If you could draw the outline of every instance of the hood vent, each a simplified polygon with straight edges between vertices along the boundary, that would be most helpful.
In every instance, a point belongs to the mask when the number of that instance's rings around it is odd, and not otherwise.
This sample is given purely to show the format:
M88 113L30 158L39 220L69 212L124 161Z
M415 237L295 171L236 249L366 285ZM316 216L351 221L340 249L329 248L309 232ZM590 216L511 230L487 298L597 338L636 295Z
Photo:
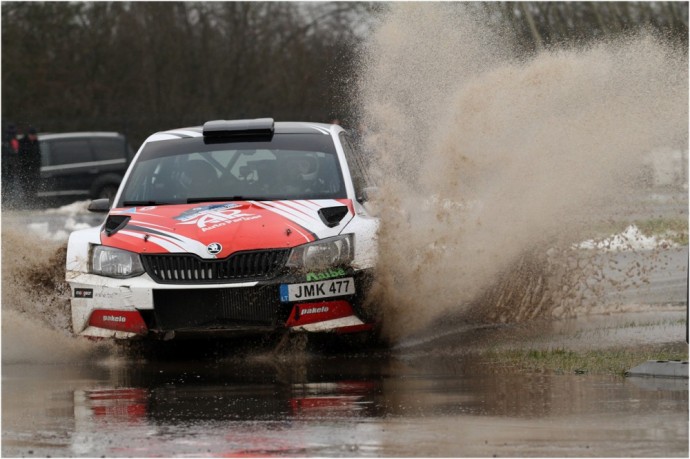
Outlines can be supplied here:
M345 216L348 212L347 206L335 206L333 207L326 207L319 210L318 213L320 217L324 224L330 228L337 226Z
M104 226L104 230L107 236L111 236L126 226L131 217L132 216L114 215L109 215L106 220Z

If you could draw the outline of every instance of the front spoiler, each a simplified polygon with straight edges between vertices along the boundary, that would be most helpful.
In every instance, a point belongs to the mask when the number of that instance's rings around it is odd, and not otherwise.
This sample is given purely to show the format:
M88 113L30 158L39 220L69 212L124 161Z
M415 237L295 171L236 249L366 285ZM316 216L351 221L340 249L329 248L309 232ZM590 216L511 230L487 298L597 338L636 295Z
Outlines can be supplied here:
M222 322L191 326L184 326L171 329L162 329L156 325L153 291L162 287L168 291L168 287L146 281L145 275L135 281L131 280L125 286L122 280L98 278L99 283L92 282L95 276L75 277L70 280L73 294L72 303L73 326L75 334L93 338L105 338L125 340L138 339L148 339L161 340L193 338L220 338L253 335L265 335L282 331L317 333L351 333L372 330L375 323L362 307L364 297L371 283L371 273L367 271L348 271L347 275L355 277L356 289L355 295L298 303L285 303L276 298L275 307L278 312L276 322L272 324L261 324ZM233 286L225 285L221 287L254 287L246 284ZM304 280L292 278L280 281L300 282ZM198 286L199 289L214 288L214 286ZM145 321L146 327L137 326ZM109 320L104 323L103 317ZM79 282L86 280L90 283Z

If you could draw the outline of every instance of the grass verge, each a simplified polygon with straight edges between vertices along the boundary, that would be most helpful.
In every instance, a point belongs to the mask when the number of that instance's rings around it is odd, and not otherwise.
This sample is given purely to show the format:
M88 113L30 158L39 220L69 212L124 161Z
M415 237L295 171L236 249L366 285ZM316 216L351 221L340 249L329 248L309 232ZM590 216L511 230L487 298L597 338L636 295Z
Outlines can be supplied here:
M648 236L657 236L664 237L680 245L688 245L688 223L687 219L676 218L678 219L652 219L640 221L636 221L635 223L642 233Z
M666 239L681 246L688 245L689 238L688 235L688 220L684 218L653 218L651 219L637 220L630 222L611 222L596 224L593 227L594 233L599 237L603 238L623 232L630 224L634 224L645 236L650 237L654 236Z
M563 349L542 350L530 349L508 350L490 350L482 353L482 358L487 362L497 367L510 368L533 372L546 372L560 374L610 374L623 376L628 370L648 360L688 360L688 346L684 343L640 346L633 348L621 348L586 351L574 351Z

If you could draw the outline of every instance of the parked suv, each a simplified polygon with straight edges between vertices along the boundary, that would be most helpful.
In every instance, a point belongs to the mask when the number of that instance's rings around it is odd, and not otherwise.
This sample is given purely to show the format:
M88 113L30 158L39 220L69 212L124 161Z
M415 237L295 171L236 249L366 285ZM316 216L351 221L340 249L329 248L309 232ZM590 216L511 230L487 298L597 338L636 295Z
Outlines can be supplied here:
M42 158L41 176L42 182L39 188L38 196L48 198L66 197L103 198L113 198L133 156L133 152L124 135L113 132L74 132L55 134L38 134Z

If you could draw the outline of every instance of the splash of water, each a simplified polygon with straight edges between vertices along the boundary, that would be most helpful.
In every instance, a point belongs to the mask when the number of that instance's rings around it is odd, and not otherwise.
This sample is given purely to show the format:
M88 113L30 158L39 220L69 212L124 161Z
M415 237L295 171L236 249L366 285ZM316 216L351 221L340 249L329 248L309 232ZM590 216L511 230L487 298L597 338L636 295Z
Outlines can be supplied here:
M65 260L66 246L60 242L41 240L38 244L36 238L27 238L25 233L3 225L2 236L2 364L80 362L95 358L100 359L115 352L112 347L74 338L70 333L69 288L65 281Z
M575 239L592 208L603 218L630 200L622 199L637 187L644 155L659 146L687 149L688 103L688 68L686 55L673 47L644 34L586 46L554 49L529 57L515 58L499 33L487 29L479 18L443 4L395 4L369 43L363 61L360 95L363 120L369 130L365 146L374 153L380 191L377 207L381 217L379 274L376 299L383 307L387 332L393 339L417 330L447 314L468 307L516 263L525 267L524 280L542 276L533 263L521 262L526 253ZM556 300L552 298L547 309L554 309Z

